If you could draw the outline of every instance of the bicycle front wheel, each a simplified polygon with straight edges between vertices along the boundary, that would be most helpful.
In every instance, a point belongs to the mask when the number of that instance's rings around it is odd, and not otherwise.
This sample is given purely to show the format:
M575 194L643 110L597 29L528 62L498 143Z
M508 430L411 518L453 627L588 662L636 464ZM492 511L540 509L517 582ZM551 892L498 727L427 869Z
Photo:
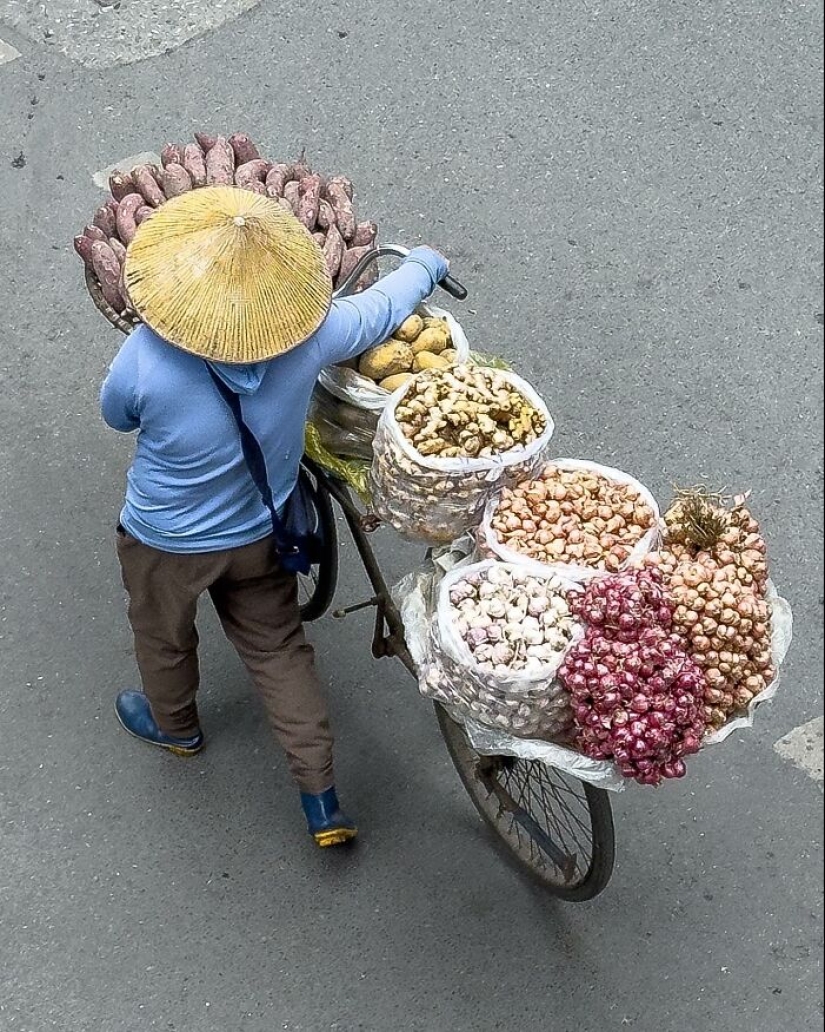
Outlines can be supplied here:
M453 763L473 803L511 862L556 897L571 902L582 902L595 898L605 889L611 877L615 855L614 825L608 793L582 782L540 762L507 756L485 756L473 750L462 727L440 706L435 704L439 725Z

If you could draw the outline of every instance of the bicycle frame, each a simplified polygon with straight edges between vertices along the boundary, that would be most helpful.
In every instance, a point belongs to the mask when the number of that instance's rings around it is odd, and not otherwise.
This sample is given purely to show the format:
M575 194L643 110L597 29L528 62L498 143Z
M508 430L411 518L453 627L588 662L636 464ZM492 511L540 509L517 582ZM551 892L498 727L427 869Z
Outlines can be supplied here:
M333 612L334 617L342 618L351 613L374 606L376 610L372 647L372 653L375 658L395 657L400 660L414 678L417 674L416 667L406 643L402 619L399 611L392 599L390 589L382 573L377 559L367 537L380 527L380 522L377 518L360 510L346 484L341 481L305 457L303 463L321 487L334 499L344 516L368 579L373 590L373 596L367 600Z

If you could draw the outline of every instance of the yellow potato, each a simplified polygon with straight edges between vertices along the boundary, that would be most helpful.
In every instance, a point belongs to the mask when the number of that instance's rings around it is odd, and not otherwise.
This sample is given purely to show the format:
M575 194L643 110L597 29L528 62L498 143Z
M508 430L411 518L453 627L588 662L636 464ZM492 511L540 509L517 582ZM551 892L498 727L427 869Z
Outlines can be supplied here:
M425 351L438 355L451 345L452 341L448 328L442 323L440 327L432 327L424 329L412 343L411 346L414 354Z
M364 353L361 358L359 365L359 371L365 376L378 382L390 376L410 371L413 360L413 352L408 344L392 339Z
M445 369L450 368L452 363L441 355L426 351L422 351L415 355L412 368L414 372L418 372L428 369Z
M418 314L413 314L405 320L395 332L394 337L404 342L411 343L421 332L424 327L424 321Z
M400 373L388 377L379 382L379 386L384 389L392 393L410 381L413 377L413 373Z
M454 364L457 362L458 357L457 350L453 348L448 348L441 352L442 357L448 360Z

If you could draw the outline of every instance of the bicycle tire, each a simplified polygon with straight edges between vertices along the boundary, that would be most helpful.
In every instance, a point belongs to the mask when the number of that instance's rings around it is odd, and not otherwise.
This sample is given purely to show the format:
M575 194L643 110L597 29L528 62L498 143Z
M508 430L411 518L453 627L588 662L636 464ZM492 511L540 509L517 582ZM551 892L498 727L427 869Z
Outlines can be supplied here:
M302 466L299 474L310 487L318 521L324 541L324 552L320 562L315 566L307 576L299 575L299 601L302 621L308 623L320 619L330 608L337 588L339 559L337 526L331 499L322 482Z
M439 727L456 770L477 811L494 834L499 848L510 862L553 895L566 902L584 902L593 899L604 891L611 877L615 860L615 831L608 793L538 762L506 757L481 756L473 750L463 729L442 706L435 704ZM577 828L590 838L590 854L585 865L581 867L577 853L568 853L559 833L563 827L575 840ZM532 800L529 810L524 808L524 798L515 799L507 783L515 781L513 772L522 771L521 776ZM578 811L588 813L589 825L573 812L568 798L574 795L571 784L579 794ZM530 779L538 783L539 774L551 788L549 796L543 787L540 800L530 785ZM555 839L551 837L542 825L555 825ZM553 844L561 855L550 856ZM501 777L498 788L492 782Z

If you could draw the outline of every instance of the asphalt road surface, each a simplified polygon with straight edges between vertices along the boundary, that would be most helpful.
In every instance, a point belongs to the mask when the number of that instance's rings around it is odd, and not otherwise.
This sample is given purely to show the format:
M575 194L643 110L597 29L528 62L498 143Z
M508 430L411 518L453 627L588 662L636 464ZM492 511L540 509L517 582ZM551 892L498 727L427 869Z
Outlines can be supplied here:
M0 1020L1 1032L327 1032L614 1032L812 1032L822 1025L822 526L821 3L635 0L481 4L473 0L321 0L314 4L124 0L0 0ZM115 690L136 679L111 538L131 444L101 425L96 390L119 340L87 299L71 240L99 202L93 173L123 157L187 137L196 128L251 132L268 155L289 156L305 145L317 166L351 174L364 212L381 221L383 238L438 245L473 292L459 316L477 347L503 351L544 392L556 420L558 453L597 459L633 472L666 502L672 483L749 488L770 542L775 581L794 606L796 636L775 702L760 711L755 728L694 759L688 780L657 791L631 790L615 799L619 860L613 883L597 902L577 907L553 903L501 863L453 773L429 709L397 664L369 660L367 617L313 628L339 734L339 785L365 831L354 855L318 855L307 840L281 758L236 660L204 612L202 714L211 747L188 764L157 754L120 733L111 714ZM386 536L381 551L391 577L401 576L419 555ZM348 548L340 599L354 601L366 591Z

